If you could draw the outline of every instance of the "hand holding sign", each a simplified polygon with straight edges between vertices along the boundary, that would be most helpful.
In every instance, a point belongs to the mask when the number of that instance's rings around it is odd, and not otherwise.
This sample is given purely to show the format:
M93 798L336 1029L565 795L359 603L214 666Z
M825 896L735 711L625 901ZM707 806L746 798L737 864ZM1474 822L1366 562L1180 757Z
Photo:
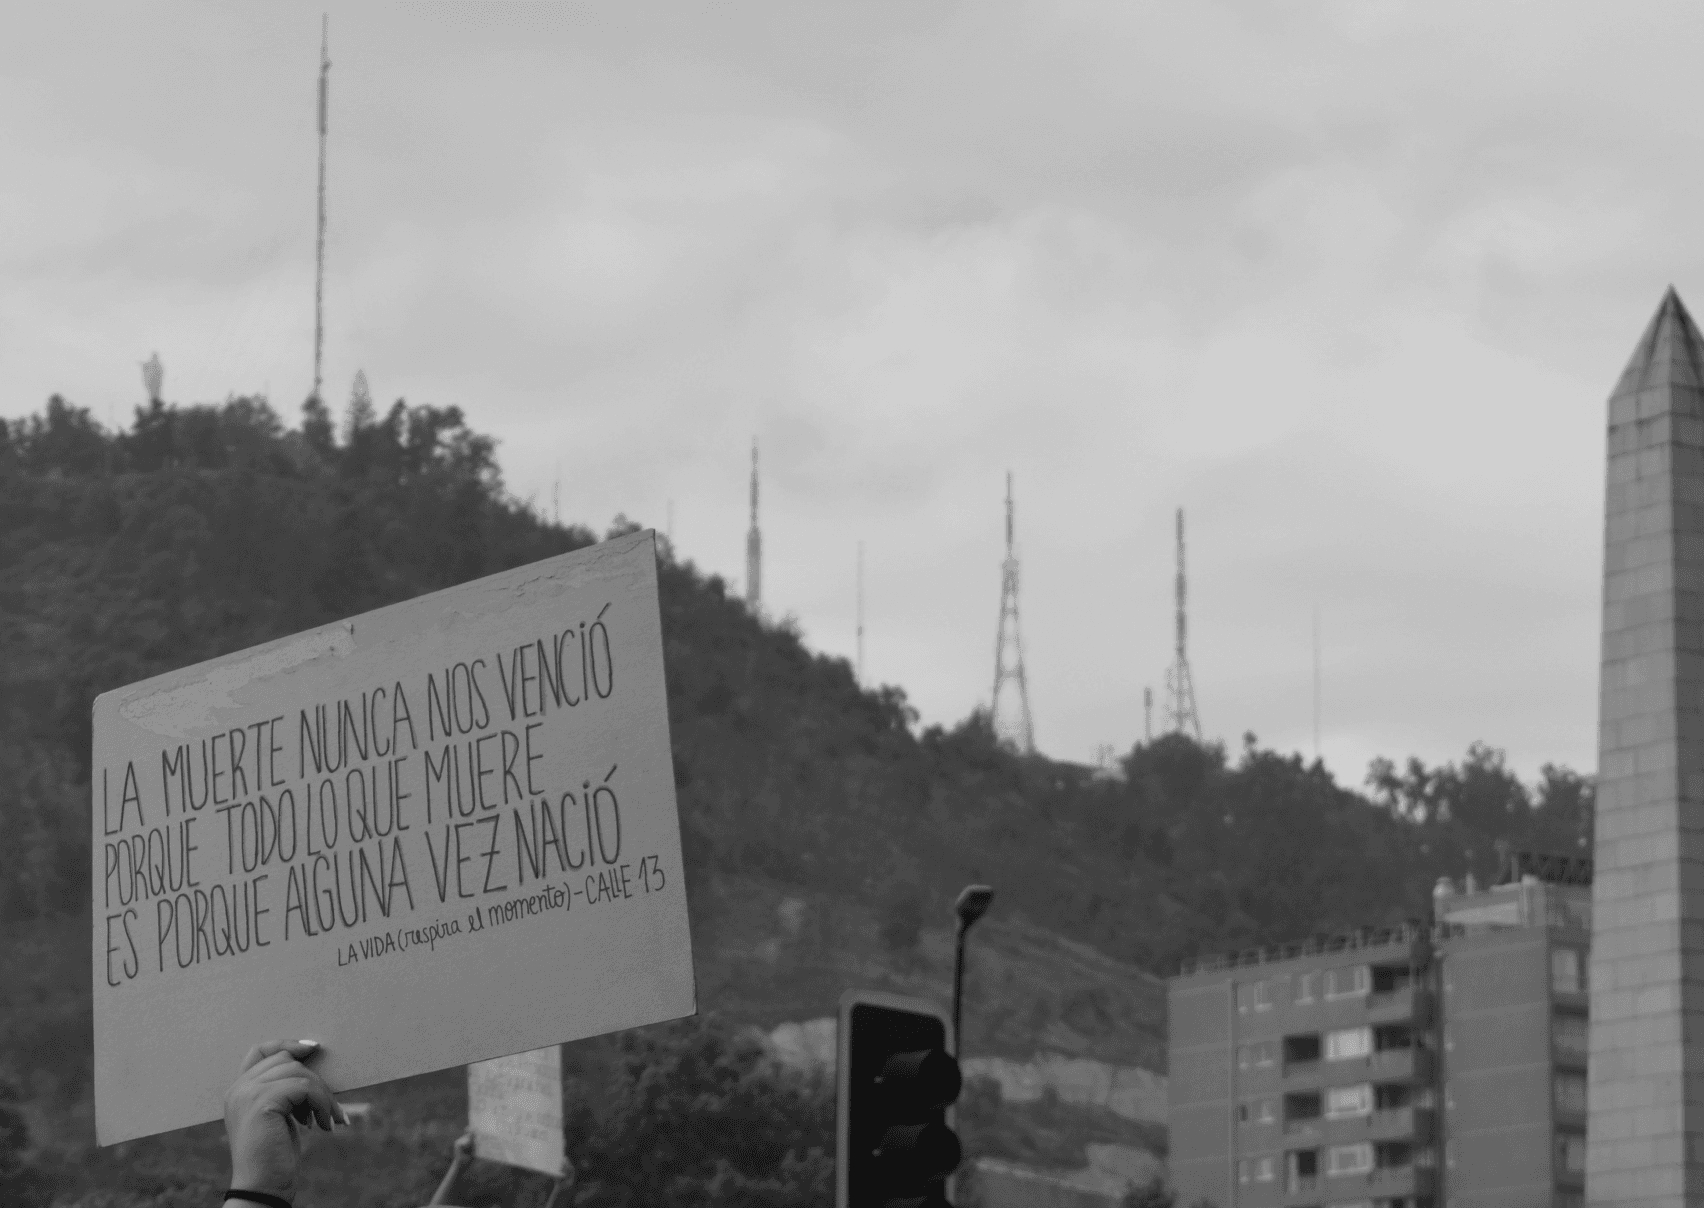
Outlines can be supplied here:
M315 1041L271 1041L251 1049L242 1063L242 1072L225 1096L225 1121L232 1162L231 1187L292 1200L301 1148L299 1127L317 1125L330 1132L334 1122L347 1123L325 1082L307 1065L321 1050Z

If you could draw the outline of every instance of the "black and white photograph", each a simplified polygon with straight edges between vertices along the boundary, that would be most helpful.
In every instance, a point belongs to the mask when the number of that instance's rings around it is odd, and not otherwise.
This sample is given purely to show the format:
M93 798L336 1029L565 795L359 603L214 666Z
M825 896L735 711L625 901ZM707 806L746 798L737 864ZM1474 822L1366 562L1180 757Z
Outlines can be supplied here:
M0 1208L1699 1208L1704 1205L1704 331L1704 129L1697 6L1317 0L623 4L561 0L322 0L321 5L82 0L9 11L0 49Z

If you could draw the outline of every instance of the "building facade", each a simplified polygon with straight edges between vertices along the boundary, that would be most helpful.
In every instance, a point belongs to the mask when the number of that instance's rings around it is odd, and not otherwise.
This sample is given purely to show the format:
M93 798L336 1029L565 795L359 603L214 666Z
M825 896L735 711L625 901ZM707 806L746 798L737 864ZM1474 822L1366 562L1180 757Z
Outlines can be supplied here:
M1206 1201L1222 1208L1583 1208L1590 891L1584 884L1549 883L1529 874L1482 892L1457 893L1440 882L1433 926L1418 924L1191 962L1170 982L1169 1165L1180 1208Z

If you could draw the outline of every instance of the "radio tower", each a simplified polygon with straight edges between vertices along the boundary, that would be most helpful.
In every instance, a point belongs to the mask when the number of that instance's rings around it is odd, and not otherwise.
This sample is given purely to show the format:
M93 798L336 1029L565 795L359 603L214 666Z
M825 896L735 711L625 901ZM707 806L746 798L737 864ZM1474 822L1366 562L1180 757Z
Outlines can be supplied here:
M752 461L750 485L750 525L747 541L746 597L747 605L754 613L759 610L761 602L761 538L758 521L758 452L757 441L754 436L752 447Z
M328 51L328 15L322 15L322 58L318 97L319 167L317 199L317 241L315 307L314 366L312 398L321 399L323 331L323 281L326 210L326 157L329 62Z
M1177 509L1176 582L1176 616L1175 661L1167 674L1168 712L1173 731L1180 733L1192 733L1197 742L1201 742L1201 732L1186 649L1186 582L1183 508Z
M1014 506L1011 475L1008 471L1005 521L1006 555L1002 568L1002 597L996 647L996 663L990 720L996 737L1015 746L1025 754L1034 754L1033 725L1027 693L1027 685L1019 621L1019 565L1014 546ZM1017 699L1002 706L1002 691L1010 686Z
M857 548L856 647L856 681L861 688L864 680L864 547L861 540Z

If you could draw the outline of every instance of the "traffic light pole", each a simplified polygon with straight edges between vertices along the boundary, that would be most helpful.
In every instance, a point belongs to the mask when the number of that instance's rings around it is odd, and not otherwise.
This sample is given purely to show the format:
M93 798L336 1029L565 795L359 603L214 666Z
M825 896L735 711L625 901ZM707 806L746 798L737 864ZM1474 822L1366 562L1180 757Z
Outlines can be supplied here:
M952 1036L953 1050L955 1058L962 1058L961 1022L963 977L967 928L961 924L957 929L952 1009Z
M962 1057L961 1023L966 937L969 929L986 911L991 903L994 890L984 885L971 885L962 890L955 904L955 912L957 919L952 1010L952 1042L955 1059Z

